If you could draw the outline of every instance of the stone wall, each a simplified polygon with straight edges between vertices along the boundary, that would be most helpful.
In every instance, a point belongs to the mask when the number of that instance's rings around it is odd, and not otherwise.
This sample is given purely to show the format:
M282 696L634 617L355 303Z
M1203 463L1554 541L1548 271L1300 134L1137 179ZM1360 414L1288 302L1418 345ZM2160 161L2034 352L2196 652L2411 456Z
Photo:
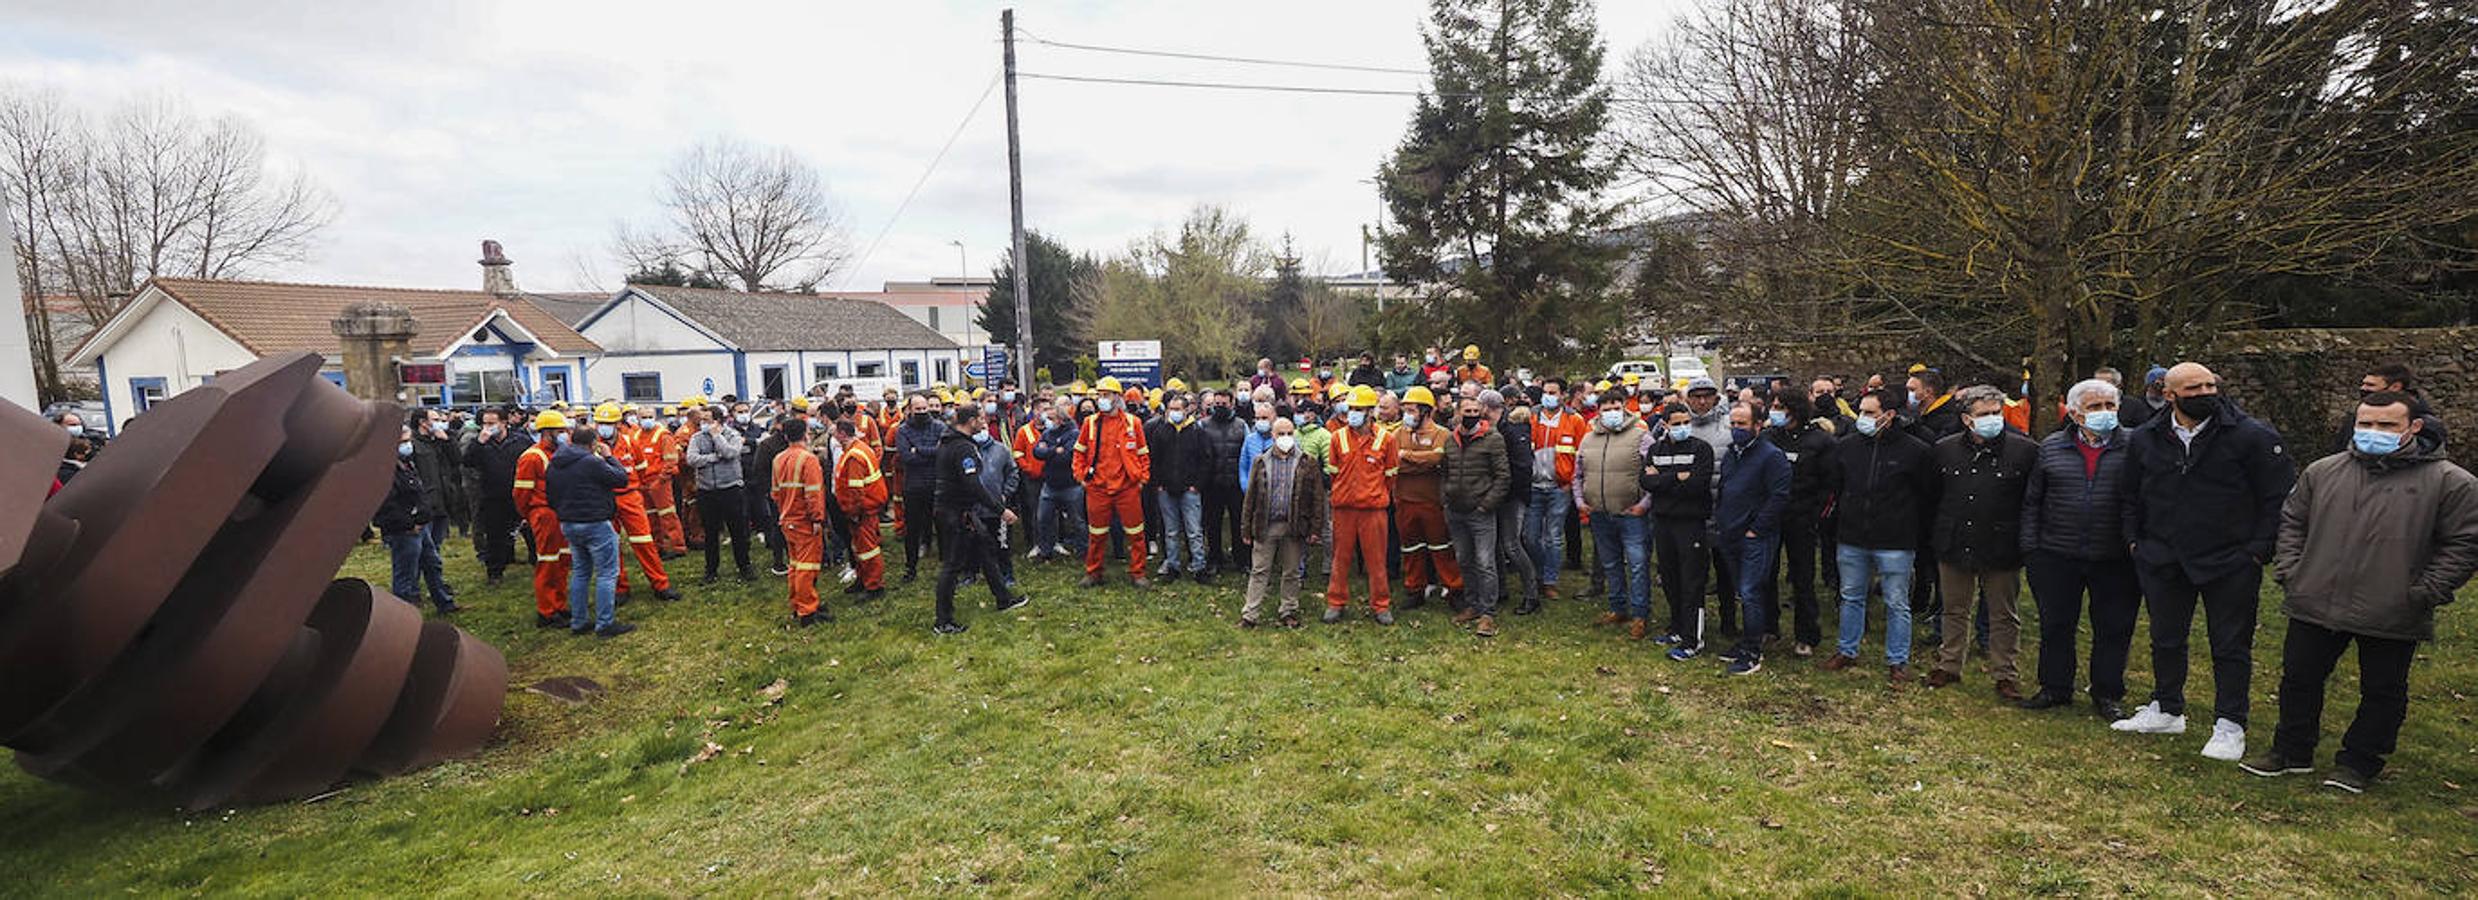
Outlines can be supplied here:
M2222 377L2225 391L2236 397L2249 412L2281 429L2302 463L2340 446L2354 407L2359 379L2378 364L2405 362L2417 376L2417 385L2439 417L2460 431L2459 443L2467 443L2478 430L2478 327L2418 329L2292 329L2225 332L2202 361Z

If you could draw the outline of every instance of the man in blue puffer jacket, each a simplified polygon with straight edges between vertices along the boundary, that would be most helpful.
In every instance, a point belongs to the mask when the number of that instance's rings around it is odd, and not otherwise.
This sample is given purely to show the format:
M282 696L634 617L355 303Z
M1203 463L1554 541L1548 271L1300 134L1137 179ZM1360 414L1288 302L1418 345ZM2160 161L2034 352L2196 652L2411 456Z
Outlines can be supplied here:
M1720 486L1713 517L1717 554L1724 575L1734 587L1742 618L1737 645L1722 654L1731 675L1751 675L1761 669L1762 643L1772 624L1775 557L1782 538L1782 515L1790 495L1792 468L1786 455L1769 441L1759 440L1758 419L1751 406L1736 403L1729 411L1730 447L1718 465Z

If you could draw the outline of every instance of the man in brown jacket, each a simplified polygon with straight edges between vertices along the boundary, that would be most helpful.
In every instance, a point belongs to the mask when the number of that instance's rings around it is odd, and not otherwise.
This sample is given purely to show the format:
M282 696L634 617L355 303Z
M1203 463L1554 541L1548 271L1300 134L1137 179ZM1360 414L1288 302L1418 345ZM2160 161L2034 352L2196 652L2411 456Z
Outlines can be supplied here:
M1303 560L1307 546L1319 543L1327 512L1325 476L1321 465L1300 448L1292 421L1276 417L1272 422L1273 446L1254 460L1242 511L1242 540L1250 549L1250 574L1239 624L1244 628L1256 628L1265 594L1277 572L1282 581L1279 608L1280 624L1286 628L1300 628L1299 607Z
M1442 465L1452 432L1434 422L1435 397L1426 387L1410 387L1403 402L1404 417L1398 434L1401 469L1395 486L1395 514L1407 608L1418 606L1432 591L1456 598L1458 605L1464 589L1464 578L1454 556L1442 500Z
M2405 394L2377 391L2358 405L2351 449L2318 460L2305 469L2282 508L2273 565L2290 622L2284 647L2279 720L2270 750L2240 762L2245 771L2265 777L2312 772L2327 678L2351 642L2358 646L2362 701L2342 742L2335 769L2323 784L2357 794L2370 787L2394 746L2406 713L2409 670L2418 642L2433 639L2433 615L2478 568L2478 479L2445 458L2444 448L2419 441L2421 424Z

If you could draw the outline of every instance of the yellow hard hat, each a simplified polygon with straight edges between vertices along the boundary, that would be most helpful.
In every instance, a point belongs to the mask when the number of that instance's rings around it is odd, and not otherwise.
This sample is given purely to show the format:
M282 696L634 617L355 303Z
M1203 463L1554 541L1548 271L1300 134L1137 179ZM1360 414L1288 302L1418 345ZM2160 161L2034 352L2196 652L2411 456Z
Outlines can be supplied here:
M1630 387L1638 385L1641 380L1640 373L1632 372L1623 374L1622 383Z
M1290 384L1290 393L1297 395L1312 394L1312 389L1309 381L1305 377L1293 379Z
M547 409L537 414L532 426L535 431L547 431L565 429L571 426L563 413L556 409Z
M1467 345L1463 350L1462 355L1464 359L1468 361L1477 360L1480 355L1480 349L1475 345Z
M808 398L804 395L799 395L791 398L788 402L789 408L795 411L800 411L805 412L811 407Z
M556 410L564 411L570 408L568 403L564 400L560 400L553 403L550 408Z
M932 390L942 392L947 391L950 387L945 381L934 381L931 385Z
M1123 390L1121 383L1113 376L1104 376L1097 382L1096 389L1102 392L1116 395Z
M1907 368L1907 374L1914 375L1920 374L1927 371L1929 368L1924 362L1915 362Z
M659 414L665 417L670 417L678 415L679 411L678 407L674 406L662 406Z
M616 403L607 401L595 407L593 414L593 421L599 424L615 424L622 420L624 413L622 406Z
M1433 407L1437 404L1434 395L1427 387L1415 385L1407 389L1402 398L1403 404L1418 404Z
M1351 389L1349 385L1343 383L1337 382L1330 387L1327 392L1329 399L1342 399L1349 396Z
M1159 406L1165 393L1163 388L1153 388L1146 392L1146 399L1150 405Z
M1379 398L1379 394L1374 388L1364 385L1349 390L1350 406L1360 408L1369 408L1377 405Z
M1187 390L1188 386L1182 379L1174 377L1169 380L1167 384L1168 391L1183 392Z
M1602 379L1594 385L1594 390L1604 392L1610 390L1613 383L1606 379Z
M1070 384L1068 391L1071 395L1082 396L1090 393L1091 389L1085 382L1079 379Z
M977 400L982 398L985 394L984 389L976 386L969 393L970 398Z

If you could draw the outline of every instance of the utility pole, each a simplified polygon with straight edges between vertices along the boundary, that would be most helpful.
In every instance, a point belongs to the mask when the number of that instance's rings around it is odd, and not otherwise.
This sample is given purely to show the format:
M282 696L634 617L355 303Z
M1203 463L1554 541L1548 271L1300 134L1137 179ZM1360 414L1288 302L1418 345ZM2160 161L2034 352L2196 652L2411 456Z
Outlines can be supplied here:
M1016 329L1015 362L1018 384L1028 391L1034 388L1033 332L1029 303L1030 262L1027 257L1024 223L1020 140L1019 135L1014 22L1013 10L1009 7L1001 15L1006 110L1007 148L1009 166L1015 318Z

